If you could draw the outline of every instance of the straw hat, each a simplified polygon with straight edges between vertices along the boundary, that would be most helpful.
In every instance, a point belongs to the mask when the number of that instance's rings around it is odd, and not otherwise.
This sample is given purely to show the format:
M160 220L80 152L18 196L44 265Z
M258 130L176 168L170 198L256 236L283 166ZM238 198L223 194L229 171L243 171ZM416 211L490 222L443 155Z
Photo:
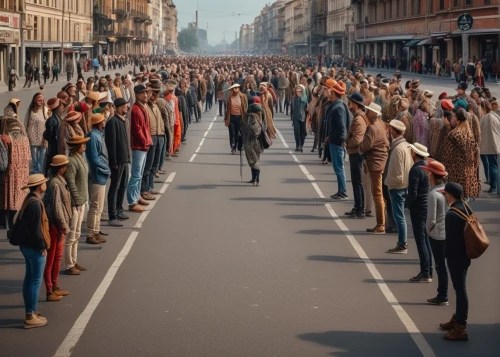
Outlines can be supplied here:
M50 110L54 110L55 108L59 107L60 103L60 100L57 98L52 98L47 101L47 106Z
M93 101L98 101L99 99L99 92L91 91L89 91L86 96L86 98L90 98Z
M81 136L74 136L69 140L68 139L67 144L70 145L80 145L85 143L89 141L91 139L89 138L85 138Z
M333 88L331 88L333 91L342 96L343 95L345 95L346 90L346 86L344 82L343 81L339 81Z
M412 151L413 151L420 156L424 157L428 157L429 156L428 149L427 147L419 143L415 142L416 143L412 144L409 145Z
M48 181L48 179L42 174L33 174L28 177L28 183L24 186L22 188L23 190L31 187L35 187L40 185Z
M434 161L429 161L428 160L427 165L421 165L420 168L430 171L439 176L441 176L445 177L449 174L445 171L445 166L441 163L437 161L433 160Z
M16 103L21 102L21 100L17 98L13 98L8 102L12 104L18 104Z
M231 90L235 88L240 88L240 85L236 83L232 85L227 89L230 90Z
M82 113L74 111L70 111L67 115L66 120L66 122L70 122L75 121L81 118L82 117Z
M95 114L93 114L90 119L91 123L91 125L95 125L100 123L104 121L105 119L104 115L99 113Z
M379 115L381 115L381 106L373 102L369 104L371 105L366 106L366 110L369 110Z
M399 120L395 119L394 119L390 121L390 126L399 131L404 133L406 131L406 127L404 123Z
M50 166L55 167L59 167L68 164L69 162L68 158L64 155L55 155L53 158L51 163Z

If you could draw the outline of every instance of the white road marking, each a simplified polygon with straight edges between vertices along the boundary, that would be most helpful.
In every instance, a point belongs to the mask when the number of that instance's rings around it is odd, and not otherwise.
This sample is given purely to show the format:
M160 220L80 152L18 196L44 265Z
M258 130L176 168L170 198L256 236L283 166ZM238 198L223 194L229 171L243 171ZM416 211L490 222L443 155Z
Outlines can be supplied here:
M196 157L204 143L205 139L207 136L209 132L212 128L214 122L216 121L217 117L214 117L214 118L210 124L207 131L205 132L203 137L198 147L195 151L195 152L190 159L189 162L190 163L194 161Z
M208 130L209 131L210 131L213 125L213 122L209 125Z
M66 357L70 356L84 331L94 312L101 301L112 282L119 268L129 253L138 235L139 231L133 231L130 235L121 251L109 269L102 281L84 310L80 315L71 329L55 353L54 357Z
M189 161L189 162L193 162L194 160L197 155L196 153L194 154L193 154Z
M213 120L214 123L217 119L217 116L215 116Z
M208 130L204 133L204 137L206 137L208 135L209 131Z
M367 268L376 282L382 293L391 306L392 306L398 317L405 327L418 348L424 357L436 357L431 347L409 315L399 303L373 262L369 258L364 250L345 224L335 212L330 204L326 202L325 206L328 211L335 222L342 231L358 255L364 262ZM296 156L289 151L294 160L309 180L314 181L314 178L311 180L309 172L300 162ZM311 182L312 185L320 198L325 198L325 197L316 182ZM278 129L275 130L286 148L288 146L281 134Z
M289 148L289 147L281 133L277 128L275 128L276 132L278 135L282 143L285 148Z
M200 143L199 145L200 147L204 144L205 138L203 138Z
M103 298L115 277L120 267L129 253L140 231L134 230L129 236L124 246L113 263L108 270L102 281L84 310L80 315L55 353L54 357L70 357L77 343L81 337L93 314ZM134 228L140 228L149 213L158 201L159 197L158 199L152 202L150 206L150 210L143 212L140 217ZM175 177L176 173L172 172L168 177L160 192L163 194ZM140 221L140 227L138 225Z
M195 151L195 153L198 153L200 151L201 147L200 145Z

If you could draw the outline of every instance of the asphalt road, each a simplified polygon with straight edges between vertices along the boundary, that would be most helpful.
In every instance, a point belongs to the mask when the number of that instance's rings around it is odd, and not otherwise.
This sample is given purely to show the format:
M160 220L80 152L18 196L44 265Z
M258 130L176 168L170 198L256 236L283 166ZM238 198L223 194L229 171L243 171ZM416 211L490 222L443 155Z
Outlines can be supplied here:
M375 226L375 219L351 220L343 217L343 212L351 209L354 201L333 202L329 197L337 187L331 166L321 165L316 155L310 153L312 138L308 136L305 153L295 155L291 121L280 114L275 122L284 140L277 138L272 147L262 155L261 186L254 187L241 182L239 156L229 155L228 135L221 118L213 111L204 115L201 123L193 124L188 131L188 142L178 158L166 165L168 173L158 180L157 189L166 190L147 215L132 214L124 229L102 227L111 236L101 248L80 243L80 263L90 268L80 276L60 276L60 286L71 294L58 303L41 302L38 309L50 320L47 327L25 331L22 327L23 310L21 289L24 270L22 255L5 241L5 232L0 230L0 356L163 356L382 356L387 357L412 356L497 357L500 353L500 278L499 197L485 194L472 205L489 234L491 245L486 254L472 264L468 274L469 307L469 343L454 343L443 340L437 323L447 321L454 311L454 293L450 282L450 307L426 306L425 299L435 296L437 283L412 284L407 280L418 272L418 255L409 229L409 253L405 256L387 254L386 250L396 243L396 235L375 236L365 233L365 228ZM245 164L243 181L250 180L250 170ZM41 288L40 301L46 292Z

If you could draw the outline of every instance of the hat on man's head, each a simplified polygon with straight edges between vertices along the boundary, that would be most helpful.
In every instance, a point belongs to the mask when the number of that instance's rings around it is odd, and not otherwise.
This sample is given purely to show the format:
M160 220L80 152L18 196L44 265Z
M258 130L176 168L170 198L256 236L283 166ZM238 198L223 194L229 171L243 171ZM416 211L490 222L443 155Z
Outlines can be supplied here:
M146 92L148 90L145 85L141 84L134 86L134 93L136 94Z
M441 101L441 106L443 110L453 110L454 106L451 100L449 99L445 99Z
M235 83L229 87L228 90L231 90L235 88L239 88L241 86L237 83Z
M21 190L27 189L31 187L35 187L41 185L49 180L42 174L33 174L28 177L28 183L20 189L23 189Z
M415 79L411 80L410 84L410 88L412 89L416 89L418 88L420 84L420 80L418 79Z
M403 133L406 131L406 127L404 123L399 120L395 119L393 119L390 123L389 122L390 126L399 131Z
M65 119L67 123L68 122L71 122L80 119L82 117L82 113L81 113L74 111L69 111Z
M16 98L13 98L8 102L12 104L18 104L16 103L21 102L21 100Z
M68 164L69 162L68 158L64 155L55 155L52 159L50 166L55 167L59 167Z
M69 96L66 92L62 91L60 91L59 93L58 91L57 97L64 105L68 105L70 100Z
M124 98L116 98L114 101L114 106L117 108L124 105L128 104L128 100L127 102Z
M462 108L466 110L467 108L467 102L465 100L461 99L455 102L455 108L453 109L457 109Z
M100 123L104 121L105 119L104 115L99 113L95 114L93 114L90 118L91 125L95 125Z
M87 112L90 108L85 102L81 101L79 103L78 101L76 105L75 106L75 111L82 113L83 113Z
M439 95L438 100L442 100L447 98L448 96L449 95L445 92L443 92Z
M377 115L381 115L381 106L373 102L371 102L368 106L364 107L367 108L365 109L371 111L377 114Z
M462 81L462 82L459 83L457 87L457 90L465 90L463 91L467 90L468 86L468 84L467 83Z
M55 108L59 107L60 103L60 102L59 98L52 98L47 101L47 106L50 110L54 110Z
M89 141L91 139L88 137L78 136L74 136L66 142L70 146L80 145L85 143Z
M111 101L105 100L101 102L100 101L99 105L102 109L103 108L110 104L113 105L113 103Z
M428 149L427 147L419 143L415 142L414 144L410 144L410 146L411 150L420 156L424 157L428 157L429 156Z
M458 183L453 182L448 182L445 186L445 188L437 192L450 194L452 196L457 199L462 199L463 193L463 186Z
M331 89L336 93L342 96L345 95L346 90L346 86L344 82L342 81L338 81L336 85L332 88Z
M425 97L429 98L429 99L433 97L434 93L433 92L429 90L425 90L423 94L424 94Z
M99 92L93 91L89 91L86 96L86 98L88 98L92 100L93 101L98 101L99 99Z
M422 169L430 171L439 176L445 177L449 174L445 171L445 166L441 163L435 160L428 160L426 165L422 165L418 167L422 168Z
M359 106L364 107L364 102L363 104L364 98L359 92L353 92L352 94L348 96L348 99L355 103Z

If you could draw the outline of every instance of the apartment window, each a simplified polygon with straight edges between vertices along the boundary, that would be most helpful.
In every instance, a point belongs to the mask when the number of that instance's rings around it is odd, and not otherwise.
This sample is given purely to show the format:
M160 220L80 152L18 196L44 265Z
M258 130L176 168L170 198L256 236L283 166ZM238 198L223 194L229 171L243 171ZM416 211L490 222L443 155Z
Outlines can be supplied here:
M473 4L473 0L465 0L465 5L468 6L472 6Z
M454 5L455 9L457 7L459 7L459 0L454 0Z
M420 9L420 0L415 0L413 1L412 2L412 15L419 15L421 14Z
M434 4L433 0L428 0L428 9L427 7L428 14L430 14L434 13L434 6L433 2Z
M490 5L490 0L485 0L484 3L484 5Z

